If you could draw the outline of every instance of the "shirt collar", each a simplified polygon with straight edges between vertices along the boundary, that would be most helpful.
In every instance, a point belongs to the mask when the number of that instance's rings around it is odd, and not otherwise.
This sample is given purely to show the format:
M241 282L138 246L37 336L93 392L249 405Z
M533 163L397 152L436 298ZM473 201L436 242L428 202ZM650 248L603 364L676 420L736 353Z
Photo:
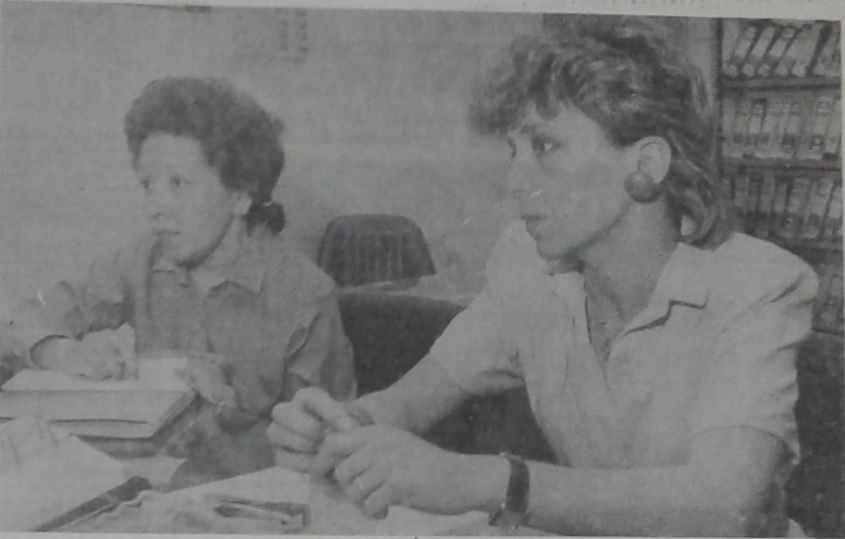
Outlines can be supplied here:
M707 280L704 274L704 250L679 242L665 265L646 308L631 320L623 333L627 333L652 324L665 318L673 304L679 303L698 308L703 308L706 304L708 295Z
M259 293L266 271L266 267L262 242L257 241L253 238L246 238L240 244L233 262L226 267L200 270L192 272L198 285L205 290L209 290L227 282L236 284L254 293ZM187 284L187 279L190 272L185 268L177 265L165 258L158 256L153 265L153 271L171 272L175 274L180 283Z

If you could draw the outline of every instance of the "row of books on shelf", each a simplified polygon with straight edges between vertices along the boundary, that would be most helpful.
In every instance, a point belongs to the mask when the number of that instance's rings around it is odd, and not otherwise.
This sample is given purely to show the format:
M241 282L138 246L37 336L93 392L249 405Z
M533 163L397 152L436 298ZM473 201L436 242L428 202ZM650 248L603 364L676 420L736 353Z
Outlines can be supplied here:
M735 41L725 43L726 47L722 69L723 74L732 78L806 77L810 76L834 78L838 78L840 73L840 26L838 22L814 22L792 21L755 20L751 21L729 21L740 26Z
M729 158L837 160L841 151L841 96L837 93L825 91L821 92L795 92L745 93L727 96L722 101L722 155Z
M814 327L824 331L842 333L845 326L845 320L843 320L843 268L841 260L837 259L820 265L815 268L819 281L819 289L814 308Z
M841 242L843 207L841 177L837 172L813 176L769 171L739 171L735 174L726 174L723 178L723 189L733 201L746 232L760 238L780 239L790 242Z

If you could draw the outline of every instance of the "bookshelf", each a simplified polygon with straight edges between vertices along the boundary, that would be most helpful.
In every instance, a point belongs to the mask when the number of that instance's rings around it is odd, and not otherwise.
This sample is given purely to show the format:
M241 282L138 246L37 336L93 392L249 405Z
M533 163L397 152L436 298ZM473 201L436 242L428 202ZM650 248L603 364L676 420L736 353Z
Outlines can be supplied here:
M717 83L721 118L719 144L722 187L733 203L738 222L745 232L784 247L809 262L819 276L819 292L814 306L813 333L798 358L799 400L796 409L804 458L791 479L790 513L811 536L842 536L845 531L843 492L843 372L845 348L843 310L841 99L840 23L831 21L722 19L717 26L720 68Z

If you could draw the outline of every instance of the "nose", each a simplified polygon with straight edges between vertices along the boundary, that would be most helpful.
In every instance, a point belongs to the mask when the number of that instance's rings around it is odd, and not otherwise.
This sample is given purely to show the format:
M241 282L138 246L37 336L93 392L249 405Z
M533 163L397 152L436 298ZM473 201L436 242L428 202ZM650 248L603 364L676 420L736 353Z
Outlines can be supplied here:
M530 157L525 157L525 152L518 151L514 157L510 167L506 176L506 184L509 195L516 202L520 202L526 199L536 198L542 196L542 190L537 187L536 180L536 164L531 161Z
M145 205L147 216L154 222L160 222L166 220L172 216L175 203L174 197L170 190L165 187L164 182L151 180L146 190Z

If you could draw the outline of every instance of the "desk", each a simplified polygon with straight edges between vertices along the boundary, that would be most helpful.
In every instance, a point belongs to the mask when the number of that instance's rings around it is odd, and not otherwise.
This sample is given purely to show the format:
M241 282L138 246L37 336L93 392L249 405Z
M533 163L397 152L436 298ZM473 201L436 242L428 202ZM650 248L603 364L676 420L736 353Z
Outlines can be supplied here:
M344 501L325 502L325 488L313 486L303 475L274 467L269 469L161 495L159 501L173 507L191 505L209 494L248 498L260 501L279 501L319 505L313 509L312 522L297 534L338 535L502 535L503 531L486 524L487 515L483 513L470 513L454 516L433 515L400 507L391 508L388 517L382 521L364 518L352 504ZM127 514L127 522L106 514L68 527L59 531L85 532L162 531L157 529L141 530L132 527L128 520L133 517ZM218 529L198 529L194 531L217 533L274 533L266 528L246 528L222 527ZM537 530L525 529L515 535L538 535Z

